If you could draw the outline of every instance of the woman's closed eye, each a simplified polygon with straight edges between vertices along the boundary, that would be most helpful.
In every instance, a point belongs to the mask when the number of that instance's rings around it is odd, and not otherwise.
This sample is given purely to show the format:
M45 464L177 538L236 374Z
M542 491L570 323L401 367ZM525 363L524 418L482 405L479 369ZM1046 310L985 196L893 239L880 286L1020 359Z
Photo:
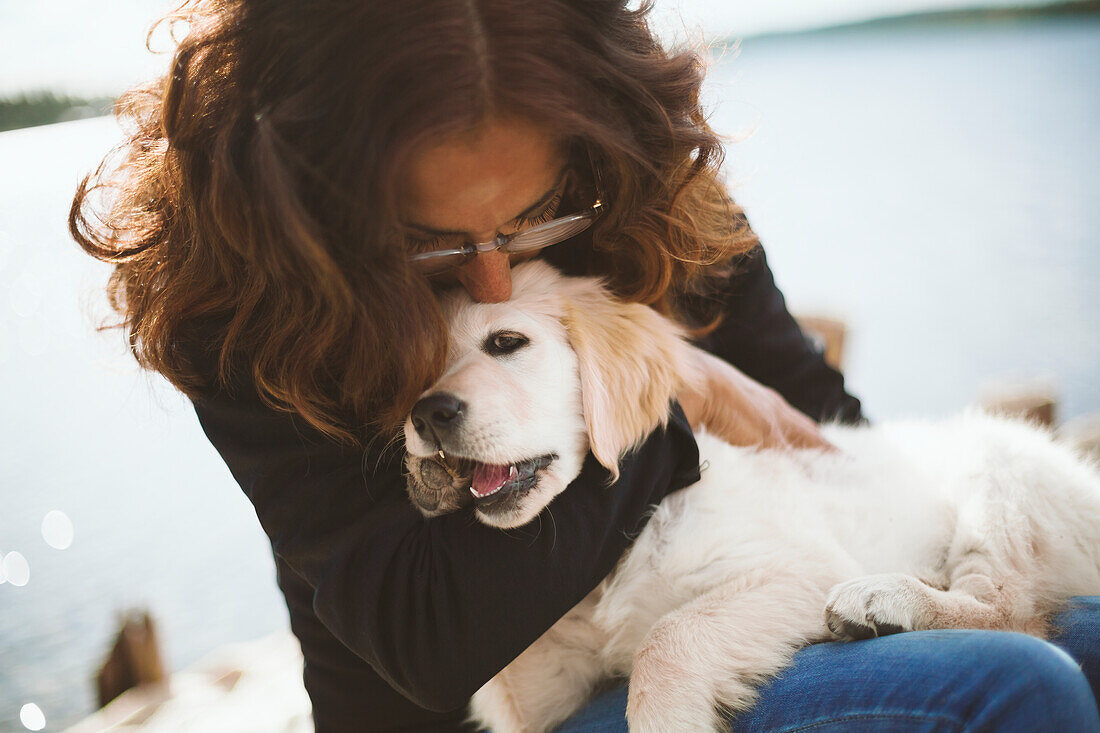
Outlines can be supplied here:
M439 235L431 237L426 237L410 233L405 236L408 243L410 254L419 254L443 249L460 248L464 243L462 238L452 235Z
M433 236L424 236L408 232L407 237L411 253L423 253L442 249L461 248L466 241L461 237L449 234ZM548 222L554 218L562 200L562 193L560 192L553 196L539 212L532 214L518 217L510 222L516 233L529 227Z
M548 222L554 218L561 203L562 199L562 194L560 191L548 201L546 206L539 212L531 215L518 217L514 222L518 230L523 228Z

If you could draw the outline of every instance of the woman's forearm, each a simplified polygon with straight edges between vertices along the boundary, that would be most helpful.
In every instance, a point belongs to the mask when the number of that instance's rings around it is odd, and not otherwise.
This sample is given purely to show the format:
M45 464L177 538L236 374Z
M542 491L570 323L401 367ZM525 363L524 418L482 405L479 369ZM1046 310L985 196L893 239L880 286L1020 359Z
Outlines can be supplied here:
M441 712L462 707L473 692L530 644L607 575L647 518L651 505L698 478L698 453L682 411L622 463L620 481L607 487L607 473L593 461L535 522L519 531L503 532L475 523L467 511L426 520L414 511L404 491L399 456L363 455L322 440L289 415L277 413L238 393L233 399L220 394L195 403L201 424L253 504L276 554L314 589L313 610L326 628L394 688L422 707Z

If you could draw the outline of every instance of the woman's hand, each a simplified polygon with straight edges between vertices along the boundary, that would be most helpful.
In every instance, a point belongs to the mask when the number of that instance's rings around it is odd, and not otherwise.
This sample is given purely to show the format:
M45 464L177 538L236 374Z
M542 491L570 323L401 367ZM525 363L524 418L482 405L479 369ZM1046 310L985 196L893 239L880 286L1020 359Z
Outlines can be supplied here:
M775 391L751 379L725 361L701 349L693 347L701 379L698 387L687 387L676 396L693 428L700 427L734 445L757 446L764 448L816 448L835 450L821 435L816 423L790 405Z

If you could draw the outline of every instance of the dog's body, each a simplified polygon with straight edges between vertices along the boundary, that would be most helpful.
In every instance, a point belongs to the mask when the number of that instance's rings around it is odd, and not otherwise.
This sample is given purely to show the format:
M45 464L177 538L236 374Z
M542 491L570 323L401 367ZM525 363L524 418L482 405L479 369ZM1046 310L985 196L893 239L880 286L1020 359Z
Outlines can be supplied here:
M826 428L826 436L840 451L761 451L732 447L709 435L698 436L703 469L701 482L665 499L612 576L475 695L471 711L479 723L498 732L547 730L574 713L599 682L613 676L631 677L627 716L633 731L711 730L722 727L718 709L742 710L753 702L755 685L784 668L797 648L816 641L934 628L1005 629L1043 635L1049 616L1073 595L1100 593L1100 475L1071 452L1029 426L972 413L948 422ZM593 391L625 377L609 364L593 364L591 348L601 329L635 322L637 339L617 339L605 359L646 362L653 397L671 397L691 367L691 353L674 326L645 308L615 304L617 323L577 322L576 298L611 300L592 281L563 278L544 265L532 263L517 273L516 310L525 310L526 332L503 310L452 299L450 315L470 337L457 336L442 389L457 389L470 416L445 430L408 423L406 437L414 480L421 462L440 449L476 466L466 488L455 467L456 506L471 490L484 522L513 527L536 515L574 476L589 444L598 458L624 451L662 419L645 408L624 422L613 415L629 394L637 404L636 384L593 397ZM554 359L553 375L569 370L553 419L562 438L541 438L523 452L523 419L495 437L490 428L499 416L478 414L476 395L461 392L477 382L479 345L497 333L518 334L546 351L531 355L532 363ZM476 463L484 458L451 427L477 435L478 445L492 444L494 462L515 461L510 472ZM508 351L506 369L523 370L521 350ZM424 492L410 483L414 502ZM557 352L553 341L568 340Z

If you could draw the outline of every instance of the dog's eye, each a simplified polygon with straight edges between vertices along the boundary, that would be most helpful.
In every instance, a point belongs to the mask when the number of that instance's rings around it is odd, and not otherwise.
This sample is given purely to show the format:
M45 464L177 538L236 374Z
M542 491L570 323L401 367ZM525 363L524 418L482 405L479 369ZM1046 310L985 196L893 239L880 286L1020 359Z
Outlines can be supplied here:
M491 355L500 355L512 353L525 345L529 343L529 339L521 334L509 332L499 332L489 336L484 346L484 350Z

